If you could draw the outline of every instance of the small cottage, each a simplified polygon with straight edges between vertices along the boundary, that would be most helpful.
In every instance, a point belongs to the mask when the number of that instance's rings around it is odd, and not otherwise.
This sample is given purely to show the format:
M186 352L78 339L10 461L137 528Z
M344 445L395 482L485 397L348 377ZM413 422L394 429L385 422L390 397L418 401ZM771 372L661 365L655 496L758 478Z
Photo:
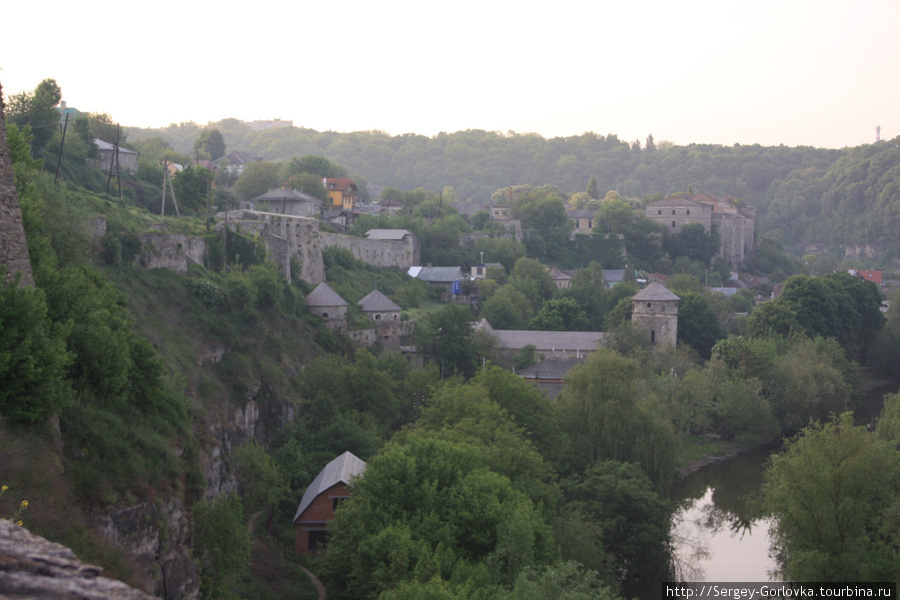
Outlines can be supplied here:
M328 536L327 525L334 517L334 512L341 501L349 498L349 485L352 479L361 476L367 467L366 463L348 451L327 464L308 487L301 500L293 521L295 528L295 553L313 555L324 551Z

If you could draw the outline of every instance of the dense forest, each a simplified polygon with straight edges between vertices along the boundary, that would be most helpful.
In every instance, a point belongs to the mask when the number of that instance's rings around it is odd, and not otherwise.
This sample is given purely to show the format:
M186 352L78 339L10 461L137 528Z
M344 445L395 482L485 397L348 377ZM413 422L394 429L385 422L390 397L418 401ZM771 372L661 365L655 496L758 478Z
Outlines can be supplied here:
M787 254L778 239L759 244L756 272L779 273L785 284L779 298L758 304L755 291L726 298L700 285L704 278L727 276L728 266L715 263L716 234L698 230L668 241L634 210L646 195L699 187L760 202L807 171L828 185L859 185L869 172L873 193L860 187L858 199L880 207L878 190L890 190L894 142L849 150L672 147L649 139L643 148L592 135L566 139L470 132L427 138L360 133L359 148L338 134L284 128L249 137L248 147L298 135L330 142L325 146L285 150L282 164L262 163L272 179L344 171L396 186L413 209L394 220L360 219L359 229L386 224L413 228L423 239L423 255L470 261L485 248L505 258L478 287L478 306L441 303L439 293L395 268L374 268L335 248L323 253L329 284L348 300L350 329L371 327L354 303L376 287L402 306L403 319L415 320L419 365L400 354L356 347L307 310L308 282L282 280L259 238L216 230L203 202L229 206L235 196L213 188L200 168L174 177L185 205L183 215L160 217L161 168L146 162L122 180L122 193L91 163L91 138L108 134L110 119L90 114L65 142L45 108L58 102L58 89L46 82L32 94L11 98L7 134L36 286L0 287L0 513L74 549L115 576L169 597L281 599L316 597L300 566L320 574L330 597L358 600L567 600L624 598L636 580L674 577L667 488L682 468L711 453L725 453L783 436L795 437L770 465L758 510L775 519L779 575L791 580L899 580L900 508L900 396L892 397L875 432L851 422L864 376L900 379L900 294L884 317L879 287L843 272L820 274ZM607 331L603 344L567 375L567 387L554 401L513 372L496 344L470 326L479 317L508 328ZM292 516L307 485L329 460L348 450L369 463L330 527L329 552L313 559L292 556ZM629 321L636 276L609 289L601 267L623 266L669 270L669 287L681 298L677 346L655 346ZM137 520L159 529L158 560L187 550L200 575L177 589L170 564L137 562L91 525L109 515L137 507L145 510ZM491 232L490 222L443 211L444 188L481 200L515 181L513 211L534 234L526 242L487 237L469 249L458 245L462 232ZM609 232L623 234L570 241L563 207L593 176L621 193L586 195L609 211ZM141 257L156 250L141 241L152 230L203 238L207 252L186 274L141 268ZM169 128L184 139L150 141L129 130L128 143L167 156L222 153L242 124L225 121L222 140L190 124ZM457 157L521 145L523 163L545 155L549 169L532 162L533 172L497 150L493 173L509 160L506 182L453 180ZM580 267L569 290L557 290L545 266L569 261ZM421 177L401 180L390 157L402 151L423 161ZM592 172L616 155L630 175ZM836 491L810 512L803 509L824 485ZM176 505L177 527L160 516L163 507ZM716 174L715 159L732 166L731 180ZM751 156L761 178L751 184L753 170L736 167ZM538 360L533 351L514 357L517 368ZM384 170L356 160L386 160ZM586 169L559 178L565 165ZM101 233L91 226L100 216L107 226Z

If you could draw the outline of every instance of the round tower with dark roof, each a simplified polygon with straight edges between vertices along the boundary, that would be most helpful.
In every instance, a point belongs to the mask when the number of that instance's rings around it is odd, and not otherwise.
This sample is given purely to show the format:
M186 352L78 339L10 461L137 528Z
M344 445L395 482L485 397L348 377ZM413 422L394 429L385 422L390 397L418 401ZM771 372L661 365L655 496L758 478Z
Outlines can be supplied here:
M677 340L678 307L680 298L660 283L655 281L632 297L632 321L646 332L651 342L655 344L676 344Z

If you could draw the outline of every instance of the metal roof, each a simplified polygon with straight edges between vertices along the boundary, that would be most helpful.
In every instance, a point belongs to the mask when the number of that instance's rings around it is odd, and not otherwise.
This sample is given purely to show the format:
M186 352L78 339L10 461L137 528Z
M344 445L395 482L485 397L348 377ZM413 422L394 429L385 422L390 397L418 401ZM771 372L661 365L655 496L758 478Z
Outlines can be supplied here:
M371 229L366 234L368 239L391 240L399 240L408 235L413 235L410 231L403 229Z
M499 346L504 349L515 350L520 350L529 345L534 345L537 351L579 351L592 352L598 349L599 342L607 335L602 332L535 331L525 330L493 330L489 332L497 338Z
M454 267L421 267L418 274L412 276L427 282L448 283L466 277L459 266Z
M351 453L347 451L327 464L308 487L301 500L293 521L296 522L302 514L319 495L338 483L350 484L351 478L360 476L366 469L366 463Z

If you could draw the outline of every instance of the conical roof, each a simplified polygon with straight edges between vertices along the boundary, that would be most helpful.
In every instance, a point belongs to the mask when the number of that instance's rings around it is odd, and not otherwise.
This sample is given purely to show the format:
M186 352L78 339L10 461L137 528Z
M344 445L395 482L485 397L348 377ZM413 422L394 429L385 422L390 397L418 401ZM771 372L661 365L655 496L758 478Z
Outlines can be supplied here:
M401 307L388 298L382 293L376 289L371 292L357 303L364 312L381 312L402 311Z
M680 300L680 298L669 290L663 285L656 281L655 281L640 291L632 297L632 301L663 301Z
M305 301L307 306L347 306L348 303L342 298L326 283L322 282L308 295Z

